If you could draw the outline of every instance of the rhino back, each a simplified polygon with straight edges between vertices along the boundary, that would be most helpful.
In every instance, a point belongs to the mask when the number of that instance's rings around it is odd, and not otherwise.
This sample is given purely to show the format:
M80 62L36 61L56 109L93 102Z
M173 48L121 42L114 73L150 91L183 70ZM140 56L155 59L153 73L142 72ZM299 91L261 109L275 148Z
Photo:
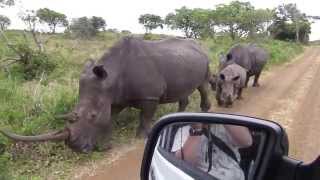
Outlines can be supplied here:
M229 53L231 53L233 58L234 62L238 64L244 68L248 70L250 70L252 66L252 63L250 59L250 54L246 46L238 44L238 45L233 46L230 50Z
M266 50L255 45L250 45L252 46L248 46L250 53L252 61L252 66L251 73L254 74L260 73L267 62L268 58L269 60L269 55Z
M118 77L119 90L117 91L128 100L134 99L157 98L164 102L173 102L189 95L205 81L209 79L209 74L208 69L209 59L198 44L191 40L172 39L157 41L146 41L134 38L128 38L122 49L123 53L114 59L118 59L117 63L110 63L110 65L117 66L119 67L118 72L121 72Z

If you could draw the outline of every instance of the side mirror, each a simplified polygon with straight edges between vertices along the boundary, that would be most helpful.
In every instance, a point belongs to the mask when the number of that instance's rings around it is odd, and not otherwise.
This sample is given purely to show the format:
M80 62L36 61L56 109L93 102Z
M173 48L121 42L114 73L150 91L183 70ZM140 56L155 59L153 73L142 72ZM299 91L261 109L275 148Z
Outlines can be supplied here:
M278 124L274 122L250 117L226 114L202 113L177 113L163 117L156 123L151 132L146 145L140 174L142 180L163 180L168 179L183 180L196 179L213 180L222 179L257 180L271 179L276 180L316 180L320 179L320 157L311 163L305 164L301 161L289 158L288 155L289 145L287 135L283 128Z

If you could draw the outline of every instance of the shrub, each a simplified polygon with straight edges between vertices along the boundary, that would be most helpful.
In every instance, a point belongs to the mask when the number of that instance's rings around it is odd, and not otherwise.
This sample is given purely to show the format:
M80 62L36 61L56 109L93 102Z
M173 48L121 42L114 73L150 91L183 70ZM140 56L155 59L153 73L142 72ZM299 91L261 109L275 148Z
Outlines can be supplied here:
M47 75L51 73L55 68L56 64L50 54L41 51L35 50L25 43L19 43L16 45L14 45L16 50L19 55L20 59L15 62L17 62L17 66L15 68L16 72L21 73L22 73L23 76L25 80L31 80L37 78L38 78L43 74Z
M69 28L70 28L71 34L75 35L74 36L74 37L82 39L88 39L93 37L97 35L100 30L105 30L106 23L104 19L102 17L98 17L94 16L92 18L84 17L78 18L73 20Z

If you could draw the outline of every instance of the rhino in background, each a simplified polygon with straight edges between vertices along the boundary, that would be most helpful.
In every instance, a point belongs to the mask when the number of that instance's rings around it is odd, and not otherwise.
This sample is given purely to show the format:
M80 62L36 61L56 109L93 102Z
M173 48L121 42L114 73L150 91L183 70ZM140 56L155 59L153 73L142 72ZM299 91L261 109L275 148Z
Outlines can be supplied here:
M188 103L188 96L192 94L197 88L200 93L201 99L201 108L203 112L209 110L210 106L207 89L210 76L209 67L209 58L204 52L199 44L192 40L175 39L175 38L157 41L146 41L131 37L125 37L112 48L109 53L104 54L97 63L90 61L86 64L80 77L79 86L79 101L72 112L64 117L72 121L62 130L35 136L23 136L14 134L4 130L0 130L1 133L14 140L29 142L55 140L64 140L69 147L76 151L85 152L91 152L95 147L99 138L105 139L110 136L111 128L111 114L117 114L127 107L132 107L140 109L140 123L137 131L137 135L146 135L150 128L153 117L159 104L179 102L179 111L184 111Z
M247 77L245 85L247 87L249 79L251 76L255 76L253 86L256 87L260 86L259 82L259 78L262 71L269 58L269 53L268 55L267 51L262 48L261 48L255 44L251 44L245 45L237 44L230 49L226 56L222 55L220 57L219 70L223 69L224 68L230 64L235 63L241 66L247 70Z
M219 106L223 106L227 107L232 106L234 100L237 99L242 99L242 90L245 86L245 84L247 77L247 72L244 68L239 65L235 63L232 63L225 67L216 75L212 75L212 78L210 79L210 83L214 91L216 91L216 99Z

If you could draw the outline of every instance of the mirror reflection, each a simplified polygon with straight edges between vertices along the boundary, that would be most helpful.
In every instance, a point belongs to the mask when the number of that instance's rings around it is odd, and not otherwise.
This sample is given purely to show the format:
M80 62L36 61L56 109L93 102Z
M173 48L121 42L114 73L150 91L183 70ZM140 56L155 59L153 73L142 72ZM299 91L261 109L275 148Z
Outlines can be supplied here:
M265 133L256 129L251 129L247 127L227 124L190 123L176 123L168 125L161 131L153 157L150 169L149 179L166 179L197 179L202 178L228 180L254 180L255 162L258 162L266 137Z

